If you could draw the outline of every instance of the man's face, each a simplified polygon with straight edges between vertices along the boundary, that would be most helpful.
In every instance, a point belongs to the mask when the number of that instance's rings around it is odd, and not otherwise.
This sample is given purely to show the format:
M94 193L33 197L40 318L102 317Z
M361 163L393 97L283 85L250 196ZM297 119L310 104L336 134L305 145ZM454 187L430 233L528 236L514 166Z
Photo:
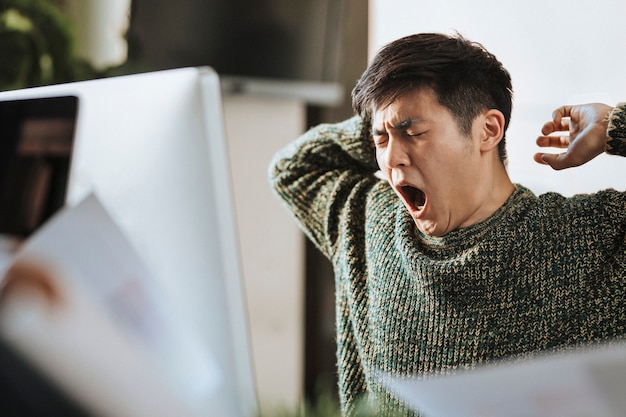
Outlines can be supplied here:
M480 149L480 130L475 122L470 136L461 132L456 121L448 109L440 105L432 89L417 89L405 94L384 108L373 109L372 126L378 164L383 174L402 201L421 231L427 235L442 236L453 230L468 226L482 219L484 214L481 208L485 194L481 187L481 180L485 171Z

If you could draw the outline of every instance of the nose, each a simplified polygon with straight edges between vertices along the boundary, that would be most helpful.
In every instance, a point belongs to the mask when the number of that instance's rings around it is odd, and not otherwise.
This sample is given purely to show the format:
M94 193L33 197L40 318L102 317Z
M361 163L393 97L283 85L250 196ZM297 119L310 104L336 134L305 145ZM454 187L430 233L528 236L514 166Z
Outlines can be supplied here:
M406 166L410 164L410 159L404 144L401 139L391 136L390 135L383 159L385 164L389 168L394 168L402 166Z

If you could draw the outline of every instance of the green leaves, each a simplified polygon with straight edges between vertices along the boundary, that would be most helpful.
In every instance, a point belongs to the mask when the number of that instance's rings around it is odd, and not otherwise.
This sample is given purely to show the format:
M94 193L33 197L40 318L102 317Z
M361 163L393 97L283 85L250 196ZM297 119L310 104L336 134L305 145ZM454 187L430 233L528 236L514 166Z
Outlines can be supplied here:
M78 57L75 51L75 36L72 22L55 6L43 0L0 0L0 70L0 90L5 90L74 81L94 75L88 63Z

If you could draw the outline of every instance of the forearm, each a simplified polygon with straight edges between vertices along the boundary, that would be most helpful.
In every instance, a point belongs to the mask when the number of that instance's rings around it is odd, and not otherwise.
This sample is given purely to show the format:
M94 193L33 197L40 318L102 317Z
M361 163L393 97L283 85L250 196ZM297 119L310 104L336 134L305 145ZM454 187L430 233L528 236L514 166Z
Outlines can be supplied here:
M626 102L617 104L611 112L609 116L609 121L607 131L608 138L606 148L606 153L623 156L626 156Z
M309 237L327 253L332 253L331 248L338 232L338 224L350 193L360 184L377 182L374 174L378 169L372 144L369 138L369 127L356 117L341 123L320 125L312 129L275 155L270 168L270 182L275 192L298 220Z

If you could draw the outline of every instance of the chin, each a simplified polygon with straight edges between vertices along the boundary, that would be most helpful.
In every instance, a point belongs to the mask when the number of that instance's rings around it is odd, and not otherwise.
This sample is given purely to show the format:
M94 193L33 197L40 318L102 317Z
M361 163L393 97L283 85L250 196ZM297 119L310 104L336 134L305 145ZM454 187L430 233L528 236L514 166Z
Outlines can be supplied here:
M415 222L419 230L424 234L430 236L436 237L440 237L444 235L445 231L438 230L437 226L435 223L429 222L419 221L421 220L415 220Z

